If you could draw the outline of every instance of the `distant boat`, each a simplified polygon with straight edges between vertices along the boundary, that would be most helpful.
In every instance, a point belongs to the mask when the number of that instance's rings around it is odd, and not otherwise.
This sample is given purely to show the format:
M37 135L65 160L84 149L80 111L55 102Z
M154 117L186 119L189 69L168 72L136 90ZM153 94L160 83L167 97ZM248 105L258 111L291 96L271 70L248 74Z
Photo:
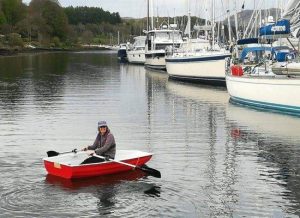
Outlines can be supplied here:
M128 62L134 64L144 64L145 62L145 46L146 36L136 36L138 37L134 37L134 42L132 45L132 46L127 47L127 54Z
M119 60L122 61L127 61L127 50L126 52L127 48L127 45L124 43L123 43L119 45L118 53L117 55Z
M161 25L161 29L154 29L147 32L146 44L145 61L145 66L152 69L162 70L166 70L166 63L165 61L166 49L178 48L183 41L182 36L180 31L176 29L177 25L168 26L166 25Z

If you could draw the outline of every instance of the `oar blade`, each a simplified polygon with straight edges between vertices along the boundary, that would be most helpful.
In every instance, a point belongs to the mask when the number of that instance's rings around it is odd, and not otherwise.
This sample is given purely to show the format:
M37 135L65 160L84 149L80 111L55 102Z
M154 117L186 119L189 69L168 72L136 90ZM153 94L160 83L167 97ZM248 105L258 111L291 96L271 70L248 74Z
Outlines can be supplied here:
M141 170L149 175L150 175L157 178L161 178L161 174L160 171L157 170L149 167L145 165L144 165L140 167L136 167Z
M50 157L57 156L60 154L58 152L54 151L47 151L47 156Z

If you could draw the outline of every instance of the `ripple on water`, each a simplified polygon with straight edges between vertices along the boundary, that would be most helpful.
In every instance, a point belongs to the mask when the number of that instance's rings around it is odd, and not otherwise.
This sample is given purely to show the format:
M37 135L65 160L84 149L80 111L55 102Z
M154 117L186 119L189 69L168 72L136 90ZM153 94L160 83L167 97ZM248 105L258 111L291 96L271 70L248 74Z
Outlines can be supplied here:
M186 217L291 217L299 212L299 135L297 131L300 123L299 119L241 108L228 103L229 96L225 89L169 81L166 73L156 73L145 70L143 66L118 65L116 55L98 52L76 53L39 54L13 57L4 60L0 57L1 66L10 70L0 76L0 216L11 217L100 217ZM67 151L92 143L97 132L96 125L99 119L107 119L116 138L118 149L134 149L147 151L155 153L148 165L161 171L163 178L141 177L132 179L123 174L120 179L115 177L86 179L82 181L63 181L47 177L41 160L48 150Z

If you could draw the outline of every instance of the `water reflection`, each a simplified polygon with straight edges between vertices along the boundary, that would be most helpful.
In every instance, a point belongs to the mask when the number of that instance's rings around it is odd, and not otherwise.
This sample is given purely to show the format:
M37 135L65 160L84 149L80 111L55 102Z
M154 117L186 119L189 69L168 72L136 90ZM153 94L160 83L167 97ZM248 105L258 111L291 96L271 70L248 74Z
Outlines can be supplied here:
M201 85L192 84L180 82L175 82L177 81L169 80L167 86L168 90L175 94L179 97L186 98L195 101L205 103L210 103L210 104L226 106L228 103L229 99L229 95L227 92L226 88L222 87L217 87Z
M276 191L278 195L292 202L299 202L296 204L290 204L292 208L297 211L300 206L300 186L299 182L300 176L300 162L299 164L300 148L299 146L300 138L298 131L300 127L300 119L292 116L255 110L255 109L246 108L229 103L227 117L233 128L233 136L237 143L242 142L246 144L254 143L257 157L260 164L262 164L259 170L259 174L265 182L278 185Z
M300 124L299 120L294 117L277 114L256 111L246 108L242 108L228 103L229 97L226 90L218 89L211 87L190 85L183 83L169 82L166 89L172 93L174 101L173 108L174 118L179 117L177 109L183 107L180 111L185 113L188 117L188 120L194 122L201 121L196 125L191 125L195 129L199 124L205 133L207 131L208 147L201 145L202 149L207 150L206 157L199 155L202 159L208 159L200 161L207 167L202 175L208 179L205 188L208 206L215 209L210 215L219 216L226 214L230 216L234 210L230 206L241 200L241 192L245 195L245 199L240 202L240 208L245 212L236 214L247 214L251 216L264 216L268 214L284 215L283 211L272 212L267 210L265 211L257 208L252 212L248 209L254 206L254 202L258 201L260 197L270 199L277 198L279 205L285 205L293 211L299 208L299 204L294 205L292 202L299 202L299 182L299 170L300 165L297 161L300 154L298 147L300 137L297 131ZM185 131L186 145L191 145L191 131L190 124L186 124ZM254 195L250 197L247 193L244 194L243 187L247 187L248 192L255 192L257 196ZM276 190L274 193L267 193L265 190L270 188ZM215 204L211 202L219 202Z
M144 194L144 196L154 197L156 198L160 196L160 187L154 184L148 183L146 182L147 176L141 171L136 170L117 174L91 178L80 179L76 179L70 180L57 177L48 174L45 180L46 184L53 185L62 188L62 190L72 193L76 192L78 195L83 194L85 195L90 194L97 199L98 199L96 204L98 213L101 216L113 215L118 217L118 213L122 216L131 210L123 207L124 202L123 201L127 202L127 207L133 209L134 205L133 200L134 196L138 196ZM90 197L86 197L87 201L88 201ZM134 214L129 215L134 217ZM134 209L138 211L138 208ZM142 211L139 212L143 213Z
M143 66L119 64L115 54L98 52L80 52L60 54L43 54L39 57L16 58L16 67L11 66L11 73L0 74L0 159L4 164L0 170L4 181L0 184L1 196L0 213L7 217L24 215L50 217L65 217L78 216L97 217L101 216L112 217L287 217L299 215L299 185L299 126L298 118L277 114L257 111L233 105L228 102L229 96L226 89L169 81L166 73L145 70ZM49 178L44 179L45 172L40 159L47 150L67 151L92 142L96 132L95 122L102 118L107 119L117 140L118 149L136 149L155 153L149 164L162 172L162 179L142 177L123 179L130 175L123 175L119 178L96 178L79 181L72 181ZM58 66L47 66L46 56Z
M265 137L269 137L276 138L282 140L286 140L290 141L299 142L300 140L300 136L298 132L300 128L300 118L287 115L262 111L236 105L230 103L228 106L228 110L227 117L229 121L235 122L243 129L255 130L255 132L262 133Z
M0 93L1 91L0 99L2 103L1 107L6 110L17 111L20 104L26 104L30 97L33 97L33 100L46 105L53 104L57 98L61 96L64 88L64 74L66 74L67 68L69 61L68 55L63 53L54 54L52 53L45 53L40 55L34 54L12 57L0 58L1 73L0 80Z
M146 194L152 197L160 197L161 189L159 186L153 185L152 187L145 191L143 192Z
M185 162L186 166L189 162L188 171L185 171L185 177L193 177L191 180L185 178L185 181L192 187L192 181L198 184L198 192L203 193L199 200L204 203L200 208L202 216L210 216L231 215L232 210L228 205L234 204L237 200L237 193L235 187L237 184L237 175L235 167L237 163L235 156L236 148L228 141L230 140L227 136L226 112L229 96L224 88L221 87L217 88L209 86L195 85L172 81L168 81L166 88L173 102L171 103L174 122L180 129L181 134L173 142L179 144L178 138L183 139L186 147L187 151L179 150L179 152L183 152L187 154L188 159L180 159L180 162ZM208 211L202 209L207 207L212 209Z

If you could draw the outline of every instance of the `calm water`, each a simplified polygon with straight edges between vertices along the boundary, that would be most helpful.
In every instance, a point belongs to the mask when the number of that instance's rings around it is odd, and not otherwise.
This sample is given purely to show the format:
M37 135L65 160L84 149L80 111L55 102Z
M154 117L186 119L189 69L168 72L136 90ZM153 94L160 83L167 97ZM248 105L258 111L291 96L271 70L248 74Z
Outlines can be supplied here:
M72 53L32 54L15 57L0 57L0 217L72 217L184 217L298 217L300 213L300 133L300 118L291 116L259 111L230 104L226 89L192 85L170 81L165 73L146 71L143 66L135 66L118 64L115 53L90 52L88 53ZM155 153L148 165L161 171L162 178L147 177L139 172L131 172L112 176L72 181L58 179L47 175L42 160L48 150L67 151L92 143L97 133L97 120L107 120L114 135L119 149L136 149Z

